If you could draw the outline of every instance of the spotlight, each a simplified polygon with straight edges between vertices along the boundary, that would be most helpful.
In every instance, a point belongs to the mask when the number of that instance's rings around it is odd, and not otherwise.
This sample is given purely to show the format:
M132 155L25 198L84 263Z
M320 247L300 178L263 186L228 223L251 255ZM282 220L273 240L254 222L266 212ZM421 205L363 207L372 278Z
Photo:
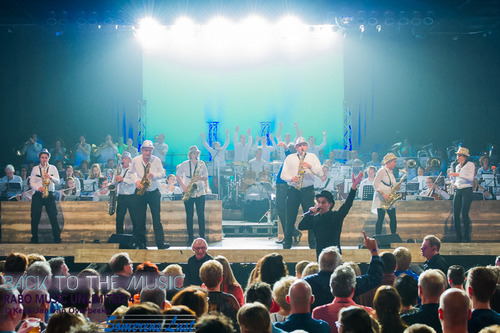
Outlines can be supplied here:
M411 21L410 21L412 25L420 25L422 21L421 17L421 13L417 11L414 11L412 17Z
M163 27L154 19L150 17L146 17L139 21L139 27L136 33L136 38L141 42L144 47L149 48L155 46L159 44L161 40ZM115 28L118 29L118 25L116 25Z
M268 49L267 45L268 46L270 42L270 38L272 30L270 24L263 18L256 15L252 15L242 20L238 26L238 35L244 47L249 49L248 52L260 53Z
M90 25L94 25L97 24L97 14L96 12L92 12L91 11L90 16L86 23Z
M277 24L278 30L282 36L286 38L293 39L300 36L306 31L307 27L300 19L294 16L289 15L284 17L279 20Z
M48 17L47 21L46 21L49 26L53 26L57 24L56 13L54 11L50 11L49 13L49 17Z
M377 25L378 23L377 14L378 13L373 11L373 12L370 13L370 16L367 21L369 23L367 24L373 25Z
M356 23L360 25L364 25L366 22L366 12L362 11L357 12Z
M87 20L86 19L86 12L82 11L80 12L79 12L77 20L76 19L77 24L82 25L86 24Z
M377 32L381 32L382 28L382 26L381 25L377 25L376 28Z
M434 13L431 11L427 11L424 16L424 17L423 21L424 25L432 25L434 22Z
M409 20L409 15L407 11L401 11L399 15L399 24L402 25L408 25L410 21Z
M66 11L62 11L60 16L61 16L59 20L59 24L62 25L67 25L68 23L68 12Z
M392 26L395 22L394 13L389 11L388 11L384 13L384 17L385 19L384 21L385 25L390 26Z
M362 33L365 31L365 26L364 25L360 25L359 28Z

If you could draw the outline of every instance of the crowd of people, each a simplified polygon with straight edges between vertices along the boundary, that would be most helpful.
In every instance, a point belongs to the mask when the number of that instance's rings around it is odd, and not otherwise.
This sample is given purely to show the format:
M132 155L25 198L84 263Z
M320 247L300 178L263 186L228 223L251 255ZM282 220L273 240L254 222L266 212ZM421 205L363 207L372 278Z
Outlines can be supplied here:
M148 261L135 265L127 252L117 253L110 258L108 269L100 273L90 267L78 272L71 272L62 256L47 260L40 254L11 253L0 265L2 270L0 292L0 332L37 332L54 333L77 332L106 332L138 331L231 332L339 332L343 333L390 332L415 332L474 333L498 332L500 326L500 255L494 265L474 267L467 271L460 265L449 266L440 253L440 240L432 235L425 236L420 250L426 260L423 266L412 264L411 251L403 247L379 253L377 241L364 235L364 246L371 256L367 272L363 275L355 262L344 262L337 247L327 247L321 251L317 263L304 260L295 265L295 272L289 272L282 256L277 253L269 253L257 262L244 285L236 280L229 261L223 256L210 256L207 242L201 237L193 241L192 248L193 254L185 265L169 264L162 270L155 264Z

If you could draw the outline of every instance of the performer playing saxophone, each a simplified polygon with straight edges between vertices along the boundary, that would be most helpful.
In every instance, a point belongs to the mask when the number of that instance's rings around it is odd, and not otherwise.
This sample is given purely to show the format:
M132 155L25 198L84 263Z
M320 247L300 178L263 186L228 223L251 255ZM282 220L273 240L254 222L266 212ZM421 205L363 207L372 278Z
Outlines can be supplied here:
M39 154L40 164L32 169L30 181L30 186L34 192L31 205L31 232L32 234L31 243L38 243L38 227L40 220L43 206L45 206L51 224L54 242L61 243L60 230L57 219L57 211L55 195L54 194L55 184L59 184L60 179L58 171L56 167L49 164L50 154L47 149L43 149Z
M391 199L390 195L393 189L396 185L396 180L393 173L398 158L392 153L389 154L385 155L382 162L383 167L381 167L377 173L373 184L375 192L373 199L371 211L379 216L376 223L376 234L379 235L382 231L382 226L386 211L389 216L390 222L390 229L392 234L396 234L397 230L396 210L394 206L392 205L386 210L382 208L385 203L390 201Z
M299 208L301 206L304 213L308 211L310 207L314 207L314 176L322 177L323 173L322 166L317 156L311 153L307 153L308 144L304 137L298 137L295 143L296 154L291 154L286 157L281 174L281 179L290 185L287 192L286 207L286 221L284 233L285 237L283 245L284 249L290 249L292 244L292 238ZM312 249L316 248L315 238L313 232L309 231L308 235L309 239L309 247Z
M131 154L127 151L124 151L121 157L121 161L122 169L118 170L115 176L115 181L117 184L117 195L118 193L116 212L116 234L124 234L124 219L128 209L134 230L136 224L133 208L135 185L135 178L130 171Z
M141 249L145 249L147 244L146 235L146 212L148 204L151 212L156 244L159 249L167 249L171 245L164 242L164 236L160 213L161 209L160 204L160 194L159 190L160 184L159 180L165 177L165 171L159 158L152 155L153 147L153 143L149 140L145 140L142 145L141 150L142 154L133 158L129 173L135 174L135 181L137 189L133 199L135 202L133 211L135 211L136 220L134 228L134 239L135 247ZM137 191L144 189L144 177L149 180L150 184L143 195L137 195Z
M206 191L204 183L208 178L208 172L205 163L199 159L200 152L196 145L189 147L188 158L189 159L178 165L176 177L185 194L183 198L186 214L186 221L188 236L187 245L190 247L194 239L193 223L194 211L194 206L196 203L196 211L198 219L199 231L200 238L205 238L205 219L204 215L205 205L205 195Z

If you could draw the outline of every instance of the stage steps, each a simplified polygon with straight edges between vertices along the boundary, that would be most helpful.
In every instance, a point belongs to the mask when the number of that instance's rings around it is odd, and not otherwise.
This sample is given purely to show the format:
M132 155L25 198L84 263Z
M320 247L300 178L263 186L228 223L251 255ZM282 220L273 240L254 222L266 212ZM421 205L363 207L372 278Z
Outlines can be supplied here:
M234 221L222 221L222 230L225 237L270 237L278 235L278 229L277 222L276 220L272 222L260 222Z

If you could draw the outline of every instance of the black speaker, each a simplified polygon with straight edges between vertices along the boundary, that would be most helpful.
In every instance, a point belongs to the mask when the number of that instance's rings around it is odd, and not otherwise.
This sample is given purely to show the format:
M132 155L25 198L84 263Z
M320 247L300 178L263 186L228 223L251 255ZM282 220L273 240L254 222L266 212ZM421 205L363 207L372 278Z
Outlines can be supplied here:
M108 240L107 243L119 243L119 249L133 249L133 236L129 234L112 234Z
M373 236L377 241L379 248L389 248L391 247L391 243L401 243L403 242L399 235L397 234L382 234L378 235Z

